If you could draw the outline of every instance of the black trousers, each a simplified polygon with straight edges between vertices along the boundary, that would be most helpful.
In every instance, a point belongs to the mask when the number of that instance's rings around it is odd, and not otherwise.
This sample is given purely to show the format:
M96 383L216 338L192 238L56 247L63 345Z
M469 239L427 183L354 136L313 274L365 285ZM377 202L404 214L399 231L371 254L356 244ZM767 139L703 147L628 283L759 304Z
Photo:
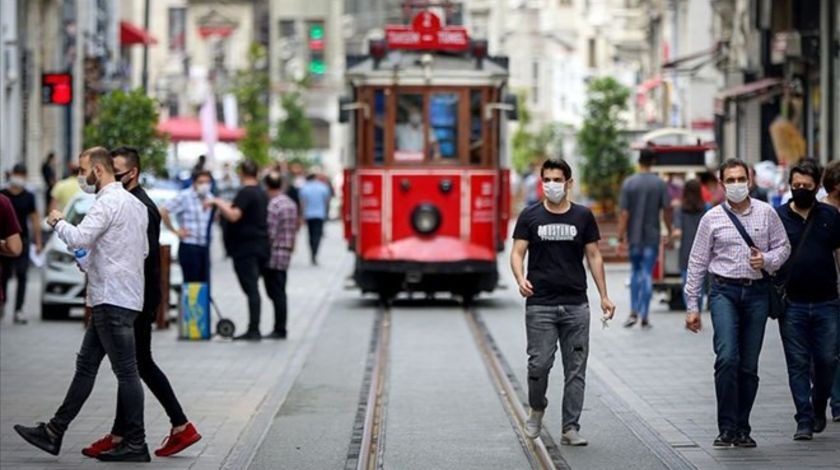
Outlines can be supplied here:
M274 331L280 333L286 333L287 311L287 300L285 288L286 287L287 271L267 268L263 270L263 278L265 287L269 297L272 301L274 308Z
M2 258L2 282L3 292L7 292L7 297L9 296L7 289L9 279L14 275L17 279L17 283L15 301L15 311L21 311L24 303L27 284L27 276L29 264L29 245L25 242L23 253L17 257L11 258Z
M139 312L107 304L93 306L91 320L86 329L80 350L77 356L75 374L63 402L49 423L51 430L63 435L72 421L76 417L92 391L102 359L107 355L118 382L118 402L123 404L122 409L124 424L123 438L130 444L141 444L145 442L144 421L144 395L138 372L135 347L134 322Z
M134 323L134 331L137 366L140 377L163 407L169 418L172 427L184 426L188 421L167 377L154 361L151 351L152 323L150 319L151 313L145 312L138 316ZM127 405L118 399L116 414L111 433L112 435L123 436L127 429L126 414Z
M265 258L258 256L245 256L233 259L234 269L241 287L248 300L249 316L249 322L248 333L259 333L261 314L261 299L259 289L259 279L262 275L267 293L274 306L275 312L275 319L274 332L286 332L287 300L285 291L286 277L286 272L267 268Z
M306 219L308 231L309 243L312 261L317 258L318 251L323 234L324 219L316 218L311 219Z
M178 251L178 260L182 269L183 277L183 282L188 283L193 282L208 283L210 276L210 256L209 247L194 244L180 243Z

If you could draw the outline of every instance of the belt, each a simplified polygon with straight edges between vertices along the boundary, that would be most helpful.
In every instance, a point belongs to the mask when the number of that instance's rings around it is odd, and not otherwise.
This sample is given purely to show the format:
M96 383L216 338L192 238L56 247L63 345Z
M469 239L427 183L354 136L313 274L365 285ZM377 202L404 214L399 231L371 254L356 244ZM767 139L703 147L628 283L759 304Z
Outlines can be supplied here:
M725 277L717 275L712 275L716 282L727 284L731 284L745 286L750 286L752 285L766 282L766 279L762 278L755 279L747 278L733 278Z

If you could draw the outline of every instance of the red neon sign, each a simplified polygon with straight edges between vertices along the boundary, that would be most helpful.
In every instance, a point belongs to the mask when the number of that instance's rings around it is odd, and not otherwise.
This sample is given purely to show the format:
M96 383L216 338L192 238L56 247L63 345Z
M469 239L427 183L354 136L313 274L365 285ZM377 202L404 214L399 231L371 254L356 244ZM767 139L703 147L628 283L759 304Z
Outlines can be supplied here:
M52 105L71 105L73 97L72 76L70 73L44 73L42 76L42 103Z
M385 33L388 49L425 50L435 50L464 51L469 49L469 39L466 29L461 26L443 26L439 17L430 11L421 11L413 19L411 25L386 26Z

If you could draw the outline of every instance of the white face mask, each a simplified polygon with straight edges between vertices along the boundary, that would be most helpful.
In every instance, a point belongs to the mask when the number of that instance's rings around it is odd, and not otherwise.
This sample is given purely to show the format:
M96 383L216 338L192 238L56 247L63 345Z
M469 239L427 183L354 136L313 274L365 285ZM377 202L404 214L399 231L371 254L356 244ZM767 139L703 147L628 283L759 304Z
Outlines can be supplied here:
M207 183L203 183L205 184L200 184L196 185L195 190L197 194L201 197L203 197L207 196L210 192L211 188L211 184Z
M82 191L88 194L92 194L96 193L96 184L88 185L86 176L79 175L77 178L80 187Z
M737 204L743 202L749 195L749 188L748 183L731 183L725 185L727 199L732 202Z
M20 188L24 188L26 182L24 177L18 176L10 176L9 181L10 185Z
M543 183L543 190L544 194L549 201L555 204L560 203L563 199L565 195L565 183L553 182L549 182L547 183Z

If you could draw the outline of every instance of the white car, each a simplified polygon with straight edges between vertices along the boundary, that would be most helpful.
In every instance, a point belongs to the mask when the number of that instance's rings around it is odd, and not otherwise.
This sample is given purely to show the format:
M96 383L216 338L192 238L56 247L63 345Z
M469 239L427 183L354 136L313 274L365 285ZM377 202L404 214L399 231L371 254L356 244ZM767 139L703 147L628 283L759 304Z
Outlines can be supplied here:
M42 271L42 284L41 313L42 319L61 319L70 317L71 309L79 309L81 315L85 296L85 280L84 275L77 266L73 254L57 236L51 236L45 246L43 255L45 262ZM170 308L177 306L183 277L177 258L179 237L161 224L160 245L171 245L170 286ZM65 218L70 224L78 225L91 207L95 197L81 192L69 202L65 211ZM177 191L165 189L148 189L147 194L158 206L175 195Z

